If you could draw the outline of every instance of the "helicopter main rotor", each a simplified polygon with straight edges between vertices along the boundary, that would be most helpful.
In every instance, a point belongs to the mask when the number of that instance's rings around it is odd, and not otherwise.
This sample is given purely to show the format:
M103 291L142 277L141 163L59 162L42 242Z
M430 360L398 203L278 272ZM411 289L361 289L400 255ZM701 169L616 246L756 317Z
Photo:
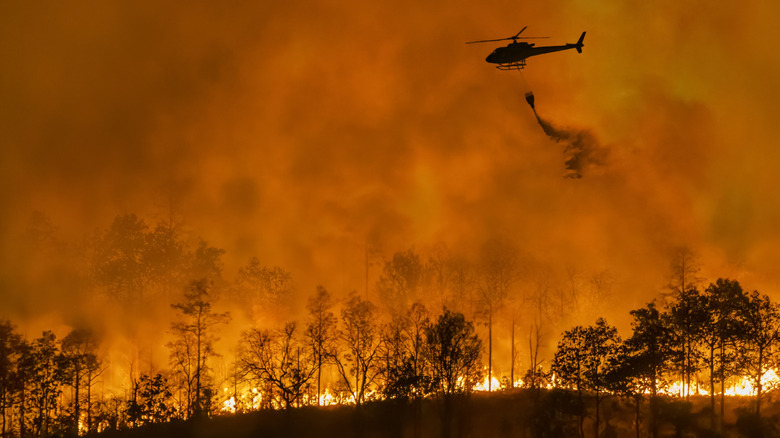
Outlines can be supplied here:
M466 42L466 44L494 42L509 40L511 40L516 43L518 39L535 39L550 38L548 37L522 37L518 36L528 27L524 26L518 33L513 36L498 39L482 40Z

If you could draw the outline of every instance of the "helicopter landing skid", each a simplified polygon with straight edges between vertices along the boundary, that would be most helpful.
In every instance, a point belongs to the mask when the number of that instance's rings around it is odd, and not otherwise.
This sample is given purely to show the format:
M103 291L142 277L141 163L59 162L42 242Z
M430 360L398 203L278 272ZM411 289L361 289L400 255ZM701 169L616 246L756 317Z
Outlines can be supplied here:
M520 70L524 68L526 64L525 59L522 60L517 62L516 62L497 65L496 68L500 69L501 70Z

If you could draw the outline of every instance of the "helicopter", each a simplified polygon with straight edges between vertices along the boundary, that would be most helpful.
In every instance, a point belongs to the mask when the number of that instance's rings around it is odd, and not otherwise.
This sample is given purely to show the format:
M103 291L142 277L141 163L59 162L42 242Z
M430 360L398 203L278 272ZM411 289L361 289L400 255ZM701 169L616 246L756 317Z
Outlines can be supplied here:
M497 68L503 70L518 70L523 69L526 65L526 59L532 56L559 51L571 49L576 49L578 53L582 53L583 43L586 31L582 33L577 43L554 46L548 46L534 47L536 44L517 40L526 39L549 38L547 37L520 37L520 35L528 26L524 26L516 35L505 38L487 40L471 41L465 44L493 42L511 40L512 42L506 46L497 48L485 59L489 63L497 64Z

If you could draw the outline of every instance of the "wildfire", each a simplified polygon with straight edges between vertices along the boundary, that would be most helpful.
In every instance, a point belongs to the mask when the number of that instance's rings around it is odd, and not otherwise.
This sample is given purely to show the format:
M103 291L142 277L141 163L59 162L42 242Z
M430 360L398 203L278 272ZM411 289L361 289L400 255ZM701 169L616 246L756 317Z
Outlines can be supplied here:
M338 404L338 401L336 397L331 393L329 389L326 389L319 397L319 404L322 406L328 406Z
M472 389L475 391L496 391L502 389L500 381L494 377L490 378L486 377L483 381L476 384Z
M235 413L236 411L236 402L235 397L231 396L229 399L224 401L221 410L223 412Z
M727 382L728 385L725 391L725 395L730 396L743 396L748 397L755 396L757 392L757 388L753 385L753 381L749 377L741 376L743 377L734 378ZM761 382L763 391L767 391L775 388L780 387L780 377L774 369L769 369L762 375ZM682 381L675 381L661 390L660 392L667 395L676 396L681 396L685 394L686 384ZM698 385L694 391L693 387L691 392L697 395L710 395L710 391ZM719 385L716 384L716 389L715 393L719 394ZM649 389L644 392L649 393Z
M726 395L735 396L751 396L756 395L757 391L753 384L752 380L746 377L741 377L728 389L726 391ZM780 378L774 369L769 369L761 376L761 384L764 391L780 386Z

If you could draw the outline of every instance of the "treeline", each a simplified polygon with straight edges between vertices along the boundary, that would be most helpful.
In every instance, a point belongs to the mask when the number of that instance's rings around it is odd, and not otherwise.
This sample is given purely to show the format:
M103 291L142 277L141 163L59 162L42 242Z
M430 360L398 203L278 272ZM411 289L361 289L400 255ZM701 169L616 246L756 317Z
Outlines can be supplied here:
M9 322L0 323L0 407L2 411L2 436L74 436L96 431L129 428L179 419L203 418L227 410L234 412L319 405L325 401L321 375L324 366L331 365L338 370L339 379L327 391L336 396L326 401L360 405L369 400L422 398L433 394L448 395L470 391L483 376L482 342L475 333L474 325L461 314L446 310L432 318L421 304L414 304L407 315L399 316L387 324L377 324L376 306L354 294L345 302L338 320L332 311L333 300L323 287L308 302L309 315L304 328L299 330L296 323L289 323L279 330L250 329L243 333L234 365L232 405L221 404L220 390L229 382L217 382L209 362L216 354L213 347L218 324L226 322L228 315L214 312L211 308L208 280L191 282L182 303L175 304L180 319L171 326L176 338L169 345L171 365L169 372L133 379L129 396L95 400L93 388L97 377L106 370L98 356L96 337L89 331L75 330L59 341L52 332L44 332L41 338L29 340L18 334ZM184 396L177 400L174 391L183 391Z
M593 420L596 436L600 436L599 407L606 396L623 396L636 404L635 426L638 437L640 426L640 405L649 398L648 432L655 438L659 432L659 410L663 405L660 395L680 396L688 402L690 395L705 392L709 395L710 430L724 429L726 382L744 380L750 390L745 395L755 394L751 415L760 422L762 401L768 390L775 390L780 381L774 373L780 356L780 305L756 291L745 292L736 280L719 279L702 290L690 284L676 288L661 309L653 302L631 312L633 319L631 335L623 341L616 328L600 318L592 326L576 326L564 332L557 348L549 375L552 385L576 391L582 406L584 393L594 398ZM579 410L579 434L583 437L584 410ZM716 399L721 401L716 409Z
M168 366L142 369L138 351L128 354L131 369L117 372L107 361L100 336L89 329L77 329L59 341L50 331L35 339L24 339L9 322L4 323L1 342L0 391L3 436L73 435L232 412L333 404L356 404L385 399L412 400L472 391L483 380L487 390L520 386L537 390L553 386L573 392L579 398L578 423L581 436L586 415L583 398L595 397L594 427L599 431L600 405L605 396L621 396L636 404L638 431L640 406L648 397L652 414L647 425L652 433L658 432L657 400L675 382L681 382L679 394L687 399L695 388L705 388L711 399L712 429L722 417L727 380L746 376L756 390L755 414L759 415L766 382L761 378L777 360L778 306L756 292L747 293L734 281L720 280L700 291L686 250L672 262L675 278L660 308L654 303L633 311L633 332L624 342L603 318L593 326L577 326L565 332L549 368L540 354L544 324L557 325L587 303L602 307L609 292L608 274L598 272L587 280L590 296L581 293L574 270L568 271L568 287L550 287L546 281L529 281L536 267L510 241L488 240L467 257L437 245L424 256L410 248L380 262L381 270L369 296L368 275L365 292L338 299L321 286L302 300L292 274L279 266L265 266L254 257L230 280L223 278L223 251L199 239L186 239L172 218L153 227L134 215L118 216L107 230L95 233L78 246L59 241L55 227L43 216L35 216L28 231L31 257L37 264L31 287L59 287L55 282L38 283L50 270L57 281L65 269L79 272L77 286L124 309L118 316L133 323L153 322L168 353ZM493 339L498 327L510 341L508 375L495 385ZM521 322L532 328L528 341L528 361L521 379L514 375L519 363L515 329ZM248 327L230 348L218 343L226 325L239 320ZM102 390L107 375L126 372L122 384ZM135 347L150 340L130 335ZM715 409L716 394L720 396L720 416ZM305 302L305 312L293 311ZM216 369L221 360L227 369Z
M375 400L419 400L431 397L442 398L472 391L485 375L483 363L484 346L471 322L463 314L445 309L435 316L417 302L383 323L375 305L354 293L339 306L323 286L308 298L304 323L290 322L276 329L250 328L242 333L228 377L218 379L212 367L215 356L214 341L231 316L213 310L213 283L205 279L190 282L181 301L172 306L178 316L171 326L172 340L167 344L171 367L165 372L132 378L131 390L125 396L95 397L94 387L106 367L98 352L99 338L89 330L74 330L59 341L51 331L28 341L8 322L0 323L0 401L3 436L73 436L91 431L118 430L181 419L202 418L221 413L294 408L324 404L360 404ZM634 319L630 336L623 340L616 329L601 318L592 326L576 326L564 331L549 369L538 366L527 371L520 386L539 391L553 387L569 391L578 399L565 413L576 416L579 436L587 436L584 419L590 416L595 436L601 436L600 407L606 397L619 397L635 405L637 434L643 423L651 436L658 436L666 396L685 399L704 390L710 397L711 431L722 427L727 380L747 378L755 389L754 414L758 418L766 389L768 373L780 357L780 306L757 292L745 292L736 280L719 279L702 290L692 286L674 291L660 309L654 302L630 312ZM337 380L324 383L321 373L329 367L336 370ZM640 419L640 412L650 412L646 421ZM716 409L716 394L720 399L720 416ZM589 415L587 405L596 408Z

